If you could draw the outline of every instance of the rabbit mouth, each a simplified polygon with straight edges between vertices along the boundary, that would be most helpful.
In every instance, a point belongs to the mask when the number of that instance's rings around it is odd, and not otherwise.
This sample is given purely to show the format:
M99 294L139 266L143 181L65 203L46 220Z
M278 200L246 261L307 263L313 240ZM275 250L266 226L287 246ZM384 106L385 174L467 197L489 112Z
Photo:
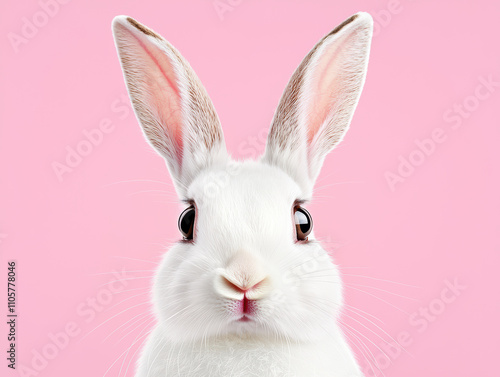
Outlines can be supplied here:
M248 314L253 314L256 310L256 304L254 300L251 300L247 298L246 293L243 298L244 299L240 301L240 309L244 315L244 317Z
M254 320L252 319L248 316L246 315L244 315L240 317L237 321L238 322L250 322Z
M257 304L254 300L250 300L244 295L243 299L239 300L235 300L231 309L233 319L231 321L239 323L251 322L255 322L254 314L257 314Z

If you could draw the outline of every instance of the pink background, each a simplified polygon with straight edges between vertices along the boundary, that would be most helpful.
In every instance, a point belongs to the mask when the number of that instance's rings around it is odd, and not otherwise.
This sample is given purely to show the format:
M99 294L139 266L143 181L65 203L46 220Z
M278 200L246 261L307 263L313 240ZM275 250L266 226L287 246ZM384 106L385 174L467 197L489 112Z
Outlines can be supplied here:
M44 18L39 1L2 1L0 8L0 107L0 283L5 287L8 260L17 260L18 363L43 376L130 376L146 328L151 325L147 293L151 277L165 246L179 237L176 225L179 208L164 163L145 143L127 100L122 100L125 88L110 30L111 19L118 14L129 14L164 35L190 62L209 92L222 121L228 148L239 158L256 156L264 149L264 135L286 82L303 57L323 35L353 13L363 9L378 18L366 86L350 130L343 144L326 161L311 209L317 234L334 253L345 274L347 304L361 311L347 310L344 321L356 330L353 345L367 376L374 376L365 359L376 358L386 377L498 376L500 297L498 293L500 184L498 174L500 129L498 115L500 86L485 87L481 80L500 81L499 1L297 1L232 1L231 10L219 17L212 0L154 1L69 1ZM52 164L64 164L69 148L85 147L85 134L111 120L112 129L75 167L58 178ZM386 179L387 171L397 174L401 156L418 164L391 188ZM15 34L21 35L25 17L42 25L15 49L9 39ZM6 367L7 328L2 325L0 375L17 375ZM442 133L441 143L435 143L427 157L422 154L414 142ZM402 339L408 352L387 345L390 337ZM447 292L447 280L467 288ZM464 115L451 115L455 105L465 106ZM130 271L120 284L113 271Z

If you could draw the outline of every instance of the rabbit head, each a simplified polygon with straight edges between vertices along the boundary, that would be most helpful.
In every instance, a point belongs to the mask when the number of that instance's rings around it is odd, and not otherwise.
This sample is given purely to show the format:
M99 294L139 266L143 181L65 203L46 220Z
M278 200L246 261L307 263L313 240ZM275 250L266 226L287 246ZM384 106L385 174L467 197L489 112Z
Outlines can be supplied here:
M211 101L193 70L176 49L159 35L131 18L119 15L113 22L113 32L125 79L135 112L147 140L165 160L180 199L185 208L179 220L179 226L184 238L167 251L155 279L153 299L160 324L168 338L180 342L200 340L204 338L231 335L304 341L318 339L336 331L336 321L342 305L342 285L338 270L327 253L314 238L311 215L303 207L311 198L313 187L326 155L341 141L348 128L365 81L373 24L371 17L365 13L358 13L345 21L318 42L301 63L288 83L271 124L265 152L259 160L233 161L227 153L220 123Z

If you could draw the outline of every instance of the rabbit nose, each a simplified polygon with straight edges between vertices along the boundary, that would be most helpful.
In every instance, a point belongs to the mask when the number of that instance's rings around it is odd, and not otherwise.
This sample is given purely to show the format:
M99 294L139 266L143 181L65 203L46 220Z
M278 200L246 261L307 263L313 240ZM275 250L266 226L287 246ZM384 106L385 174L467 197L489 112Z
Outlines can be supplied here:
M236 282L225 276L220 274L219 273L216 277L214 286L217 293L226 298L237 300L241 300L245 297L250 300L257 300L265 297L269 290L269 278L267 277L253 284L248 285L241 282Z
M226 268L217 269L214 284L215 291L223 297L237 300L241 300L245 297L249 300L257 300L263 298L270 292L271 288L270 278L264 270L262 263L249 253L238 253L230 262Z

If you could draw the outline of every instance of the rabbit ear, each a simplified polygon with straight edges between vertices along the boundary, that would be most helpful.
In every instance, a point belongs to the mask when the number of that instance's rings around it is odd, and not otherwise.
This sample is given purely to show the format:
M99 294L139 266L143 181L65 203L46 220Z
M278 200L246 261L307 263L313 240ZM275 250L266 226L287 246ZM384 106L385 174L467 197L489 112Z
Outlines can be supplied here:
M302 187L306 196L310 196L315 181L319 173L325 157L342 139L349 126L364 84L372 35L373 23L371 16L366 13L358 13L345 21L322 39L308 54L294 73L285 90L272 122L263 159L270 164L277 165L291 175Z
M179 196L185 196L188 185L200 171L214 164L226 162L227 156L223 134L218 117L206 92L193 70L176 49L160 36L130 17L118 16L113 21L112 27L116 45L131 100L137 117L149 142L159 154L165 158Z

